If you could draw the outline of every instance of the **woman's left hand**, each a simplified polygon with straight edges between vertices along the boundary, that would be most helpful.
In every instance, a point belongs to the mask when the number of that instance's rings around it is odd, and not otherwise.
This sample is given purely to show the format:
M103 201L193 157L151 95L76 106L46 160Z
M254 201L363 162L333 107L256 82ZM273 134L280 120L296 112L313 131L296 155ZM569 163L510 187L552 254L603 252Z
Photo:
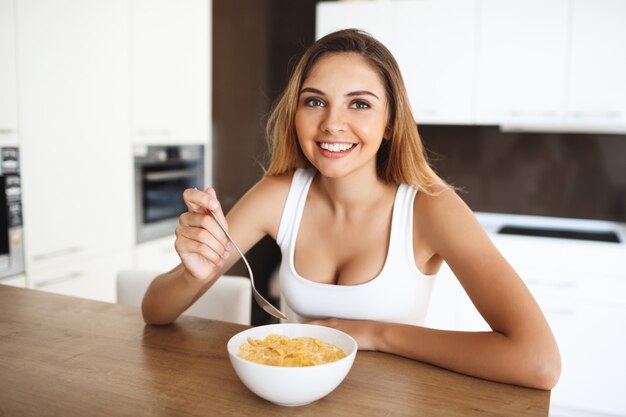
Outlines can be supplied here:
M356 340L359 350L376 350L376 339L378 332L381 323L373 321L357 320L349 320L333 318L327 319L312 320L305 322L308 324L312 324L335 328L348 334Z

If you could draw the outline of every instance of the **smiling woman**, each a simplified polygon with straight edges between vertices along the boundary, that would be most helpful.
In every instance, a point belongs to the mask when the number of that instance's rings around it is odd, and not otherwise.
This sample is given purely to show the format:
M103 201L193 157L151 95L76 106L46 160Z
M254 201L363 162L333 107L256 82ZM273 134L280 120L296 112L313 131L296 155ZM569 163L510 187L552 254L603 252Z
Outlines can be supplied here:
M465 203L430 168L408 103L406 91L395 59L382 44L363 31L350 29L332 33L315 42L303 55L268 121L267 133L273 155L265 176L224 216L214 189L184 191L183 198L189 211L181 215L175 245L182 264L155 279L144 297L143 312L147 323L170 323L205 292L240 258L230 251L229 240L209 211L217 217L244 253L267 234L277 242L281 250L280 281L281 295L291 319L336 328L355 338L360 350L376 350L396 354L481 378L549 390L556 384L560 371L560 355L551 331L539 307L517 273L500 254ZM432 288L443 261L448 264L492 331L484 332L444 331L423 327Z
M323 175L336 178L347 175L351 170L368 169L367 165L376 163L375 156L385 136L389 136L388 121L388 106L383 81L378 74L363 57L354 53L324 55L311 70L302 87L295 116L295 125L298 142L307 160Z

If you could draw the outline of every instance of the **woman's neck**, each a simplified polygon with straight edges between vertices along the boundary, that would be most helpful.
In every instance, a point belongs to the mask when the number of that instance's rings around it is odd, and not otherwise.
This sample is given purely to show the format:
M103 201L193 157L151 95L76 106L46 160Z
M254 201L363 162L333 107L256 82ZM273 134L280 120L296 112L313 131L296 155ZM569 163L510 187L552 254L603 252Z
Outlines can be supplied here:
M376 172L360 172L341 178L335 178L325 177L318 173L317 183L317 187L320 197L325 200L332 211L337 215L344 217L370 210L370 208L382 204L391 194L392 200L397 186L384 183L376 174Z

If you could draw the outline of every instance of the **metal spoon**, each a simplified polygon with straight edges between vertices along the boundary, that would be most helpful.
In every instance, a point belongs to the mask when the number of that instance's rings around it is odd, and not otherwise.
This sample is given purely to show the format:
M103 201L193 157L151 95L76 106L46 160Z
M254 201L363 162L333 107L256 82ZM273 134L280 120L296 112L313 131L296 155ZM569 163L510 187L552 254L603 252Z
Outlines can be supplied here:
M246 265L249 273L250 279L253 295L258 305L271 315L275 317L283 320L288 321L288 318L279 310L275 307L268 301L257 291L255 287L253 273L251 268L246 258L217 216L213 211L210 211L211 214L220 227L226 235L230 241L239 253L241 257Z

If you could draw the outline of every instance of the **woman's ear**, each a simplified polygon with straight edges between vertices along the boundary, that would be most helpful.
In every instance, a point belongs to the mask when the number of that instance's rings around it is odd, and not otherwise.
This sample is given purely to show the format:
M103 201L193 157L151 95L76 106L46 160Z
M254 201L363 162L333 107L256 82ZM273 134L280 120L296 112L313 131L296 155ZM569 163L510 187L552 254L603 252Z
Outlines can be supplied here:
M387 127L385 130L383 137L384 140L390 140L392 136L392 131L391 127Z

